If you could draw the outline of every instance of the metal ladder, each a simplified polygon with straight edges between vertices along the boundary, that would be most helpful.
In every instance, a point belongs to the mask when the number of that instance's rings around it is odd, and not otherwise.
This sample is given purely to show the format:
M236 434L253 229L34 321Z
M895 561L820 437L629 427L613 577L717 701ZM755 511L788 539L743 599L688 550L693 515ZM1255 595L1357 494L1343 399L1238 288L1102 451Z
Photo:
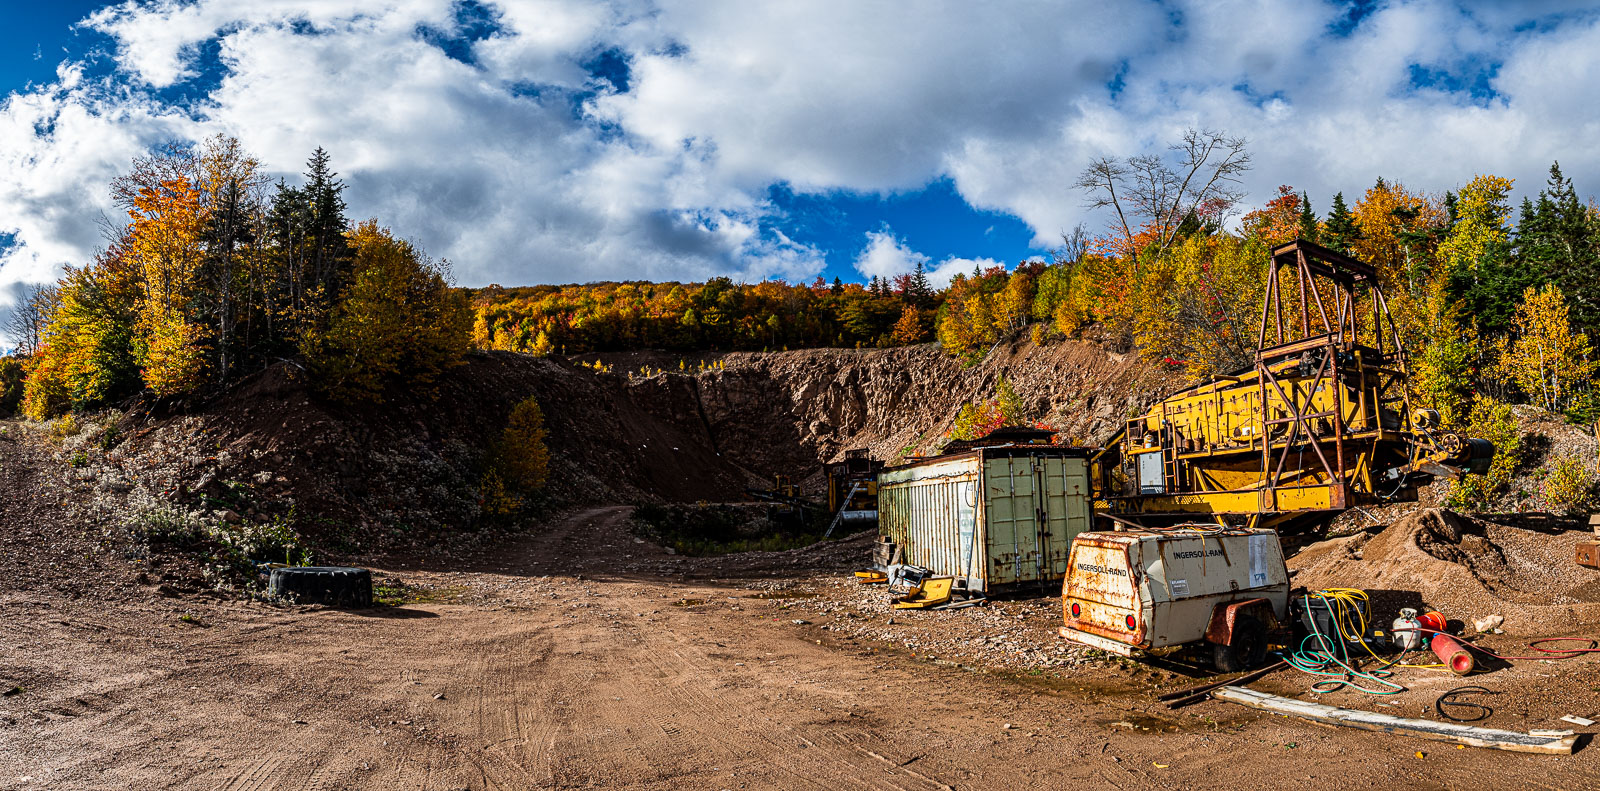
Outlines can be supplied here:
M854 483L849 491L842 500L840 509L835 515L823 537L824 540L828 539L842 518L844 512L849 509L850 503L854 495L861 487L863 483L859 482Z

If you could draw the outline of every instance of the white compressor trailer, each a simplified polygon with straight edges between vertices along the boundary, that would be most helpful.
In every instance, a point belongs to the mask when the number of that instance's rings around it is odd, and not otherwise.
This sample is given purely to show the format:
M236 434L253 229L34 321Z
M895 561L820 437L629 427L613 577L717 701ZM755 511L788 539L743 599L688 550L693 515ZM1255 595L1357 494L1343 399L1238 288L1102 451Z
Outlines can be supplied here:
M1073 541L1063 591L1064 624L1062 637L1124 656L1193 644L1209 644L1213 664L1221 671L1232 672L1259 664L1266 656L1269 633L1288 623L1289 581L1279 537L1273 530L1222 528L1214 525L1081 533Z

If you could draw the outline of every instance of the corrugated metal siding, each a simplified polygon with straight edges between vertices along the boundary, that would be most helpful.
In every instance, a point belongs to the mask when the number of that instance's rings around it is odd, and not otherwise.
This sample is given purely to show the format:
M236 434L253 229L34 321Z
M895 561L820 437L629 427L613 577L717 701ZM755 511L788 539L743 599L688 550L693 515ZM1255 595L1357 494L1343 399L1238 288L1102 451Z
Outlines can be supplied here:
M937 574L960 577L975 577L968 586L981 587L984 558L980 533L977 459L949 460L885 474L880 480L879 505L880 532L902 547L904 562L928 568Z
M1091 526L1088 466L1083 458L1042 455L993 455L970 454L889 470L880 477L879 516L881 533L903 547L903 561L925 567L939 574L967 578L969 587L986 590L998 586L1062 579L1066 572L1073 537Z

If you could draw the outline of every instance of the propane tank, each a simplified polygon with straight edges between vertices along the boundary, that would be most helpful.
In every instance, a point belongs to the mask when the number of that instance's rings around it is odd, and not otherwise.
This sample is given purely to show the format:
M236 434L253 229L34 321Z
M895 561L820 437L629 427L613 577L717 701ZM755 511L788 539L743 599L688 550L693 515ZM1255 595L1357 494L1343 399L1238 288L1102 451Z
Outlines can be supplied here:
M1423 624L1417 619L1418 611L1412 608L1401 608L1399 617L1393 621L1391 627L1391 641L1394 646L1406 651L1414 650L1420 648L1424 642L1424 635L1420 630Z

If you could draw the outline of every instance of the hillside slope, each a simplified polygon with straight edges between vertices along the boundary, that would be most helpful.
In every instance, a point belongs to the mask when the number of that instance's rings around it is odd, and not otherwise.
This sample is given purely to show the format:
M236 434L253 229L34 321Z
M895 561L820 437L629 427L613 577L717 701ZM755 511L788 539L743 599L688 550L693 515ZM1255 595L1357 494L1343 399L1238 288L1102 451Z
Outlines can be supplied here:
M702 366L659 354L619 355L608 372L569 361L498 352L472 354L432 392L395 391L382 405L348 407L320 399L298 368L285 363L252 376L207 404L144 404L131 410L79 417L75 431L17 424L8 458L16 487L59 489L53 526L115 540L118 554L137 558L164 533L209 544L274 545L283 526L292 526L324 559L492 540L478 516L480 461L516 402L534 395L545 411L552 460L548 504L555 507L647 501L742 501L745 488L786 473L817 491L819 464L862 446L891 461L910 448L933 449L965 401L992 396L998 375L1008 376L1036 418L1072 437L1102 440L1134 406L1158 397L1165 388L1146 366L1088 343L1066 342L1039 347L1025 341L997 349L981 363L967 367L933 345L881 350L811 350L714 356L715 365ZM22 533L7 533L0 540L23 541Z

